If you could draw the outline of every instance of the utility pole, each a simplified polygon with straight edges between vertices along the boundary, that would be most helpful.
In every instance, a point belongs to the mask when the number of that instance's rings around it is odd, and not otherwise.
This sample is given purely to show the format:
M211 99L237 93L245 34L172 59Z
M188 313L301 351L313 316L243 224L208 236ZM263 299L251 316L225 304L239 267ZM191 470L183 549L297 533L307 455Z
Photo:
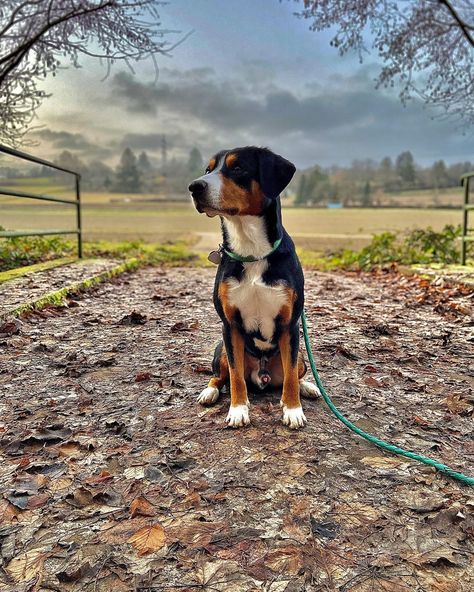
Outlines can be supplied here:
M167 163L167 145L166 136L162 134L161 144L162 173L166 173Z

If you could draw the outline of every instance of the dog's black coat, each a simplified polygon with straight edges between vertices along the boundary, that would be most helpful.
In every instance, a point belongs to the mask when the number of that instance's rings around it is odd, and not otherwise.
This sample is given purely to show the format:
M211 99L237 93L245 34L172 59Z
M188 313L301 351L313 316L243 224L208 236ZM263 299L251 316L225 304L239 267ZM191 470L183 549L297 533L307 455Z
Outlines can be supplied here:
M265 149L248 147L230 151L238 156L239 170L223 166L220 172L225 176L229 177L235 184L248 190L253 181L259 184L264 196L263 207L260 215L263 219L268 239L271 245L281 237L281 242L277 249L267 257L268 267L261 277L264 283L271 285L284 282L286 286L292 289L297 296L293 306L290 325L292 362L296 363L299 347L299 321L304 305L304 278L301 266L292 240L282 225L281 214L280 194L291 179L295 171L294 165L285 159ZM216 276L214 290L214 305L223 323L223 337L230 363L232 364L232 347L230 341L230 328L219 299L219 285L228 278L235 278L240 281L244 270L243 264L229 257L224 251ZM247 332L238 314L236 321L245 340L247 352L259 359L262 355L270 356L278 352L278 342L282 329L281 319L277 317L275 321L275 330L272 340L273 349L262 351L255 346L254 337L263 338L258 332ZM230 250L227 233L222 223L224 247ZM228 151L220 151L214 158L216 162L222 159Z

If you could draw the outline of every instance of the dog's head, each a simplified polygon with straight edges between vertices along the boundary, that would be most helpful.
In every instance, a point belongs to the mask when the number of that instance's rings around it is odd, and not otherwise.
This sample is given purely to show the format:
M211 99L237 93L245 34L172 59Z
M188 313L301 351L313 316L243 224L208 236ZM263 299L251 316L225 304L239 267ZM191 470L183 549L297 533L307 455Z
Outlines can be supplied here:
M265 148L253 147L243 147L219 152L210 159L204 175L193 181L189 186L196 209L201 213L205 213L209 216L261 215L272 200L276 199L289 183L295 171L295 166L289 161Z

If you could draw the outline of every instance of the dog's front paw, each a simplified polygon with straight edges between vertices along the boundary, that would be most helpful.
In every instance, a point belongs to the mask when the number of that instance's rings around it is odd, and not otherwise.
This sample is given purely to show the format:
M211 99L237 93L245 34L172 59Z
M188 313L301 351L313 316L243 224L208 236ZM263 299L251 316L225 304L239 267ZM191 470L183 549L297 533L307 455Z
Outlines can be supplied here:
M234 427L235 428L250 424L249 412L248 405L244 404L245 405L239 405L233 406L231 405L227 416L226 421L230 427Z
M218 398L220 393L218 388L214 387L209 387L209 386L203 390L198 397L197 400L201 405L211 405L216 402Z
M321 396L319 388L314 384L310 382L305 380L300 380L300 395L307 398L311 399L315 399Z
M307 421L301 406L294 408L288 408L283 404L283 415L282 420L283 424L288 426L292 429L297 429L305 426Z

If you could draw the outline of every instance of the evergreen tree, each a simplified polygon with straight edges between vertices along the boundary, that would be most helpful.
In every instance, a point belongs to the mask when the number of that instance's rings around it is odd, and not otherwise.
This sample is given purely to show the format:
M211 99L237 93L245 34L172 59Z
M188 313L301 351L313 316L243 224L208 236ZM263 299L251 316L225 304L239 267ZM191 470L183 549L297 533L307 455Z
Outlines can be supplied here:
M396 171L402 180L406 187L413 187L415 184L416 176L415 165L413 156L410 151L405 151L398 156L396 160Z
M187 168L191 177L195 178L201 176L204 172L204 163L203 158L198 148L194 147L190 150Z
M74 154L69 151L65 150L60 153L57 159L55 159L55 164L65 169L82 173L86 171L86 167L82 161Z
M118 192L124 192L139 193L141 185L140 173L138 169L136 156L131 149L127 147L122 154L119 166L117 168L116 183L115 190Z
M147 153L144 151L142 151L139 156L138 159L137 166L140 172L144 173L148 173L152 170L152 166L149 160Z
M440 188L449 187L450 181L446 165L443 160L439 160L434 163L431 170L432 176L432 181L436 189Z
M306 175L302 174L300 178L296 194L295 203L296 204L305 204L307 200L306 191Z
M367 181L364 186L362 191L362 195L361 204L364 207L368 207L372 206L372 190L371 186L370 181Z

